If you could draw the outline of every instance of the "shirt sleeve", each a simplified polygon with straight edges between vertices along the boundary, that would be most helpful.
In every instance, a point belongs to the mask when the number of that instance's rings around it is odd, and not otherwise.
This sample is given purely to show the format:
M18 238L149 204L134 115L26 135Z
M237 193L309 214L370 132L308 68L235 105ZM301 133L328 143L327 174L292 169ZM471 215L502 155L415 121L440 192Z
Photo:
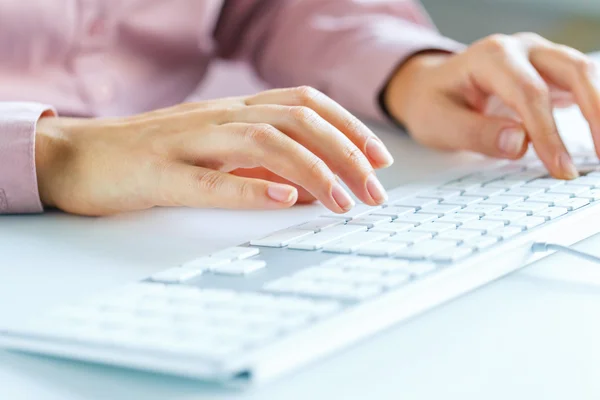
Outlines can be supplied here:
M55 110L49 106L37 103L23 102L0 102L0 214L17 213L35 213L44 211L39 196L35 163L35 137L37 120L45 113L56 114Z
M379 94L395 70L410 56L425 50L458 51L464 46L439 34L420 3L410 0L226 0L215 33L220 57L247 61L251 63L258 75L271 85L279 87L310 85L324 92L346 107L367 117L384 120L386 116L379 103Z

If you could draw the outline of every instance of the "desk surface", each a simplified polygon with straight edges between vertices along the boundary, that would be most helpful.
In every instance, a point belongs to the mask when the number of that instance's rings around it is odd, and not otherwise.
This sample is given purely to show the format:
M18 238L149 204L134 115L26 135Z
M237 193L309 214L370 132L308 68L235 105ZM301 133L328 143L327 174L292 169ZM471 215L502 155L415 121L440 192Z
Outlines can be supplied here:
M27 399L68 400L91 399L299 399L435 399L439 398L482 399L597 399L600 393L600 346L597 341L600 336L600 287L573 282L585 276L600 285L600 268L562 256L553 256L536 265L509 276L346 350L263 387L237 392L189 380L0 351L0 397L13 400ZM65 302L136 280L169 266L221 247L238 244L271 231L297 223L318 215L322 206L314 205L278 212L249 212L182 210L155 210L101 219L81 218L54 213L37 216L3 217L0 226L0 277L0 323L7 323ZM397 164L380 175L386 186L391 187L459 165L477 165L483 161L477 156L440 154L419 147L400 135L382 131L381 135L396 156ZM586 125L573 111L561 116L561 129L569 131L570 147L589 147ZM592 237L579 245L589 250L597 249L600 239Z

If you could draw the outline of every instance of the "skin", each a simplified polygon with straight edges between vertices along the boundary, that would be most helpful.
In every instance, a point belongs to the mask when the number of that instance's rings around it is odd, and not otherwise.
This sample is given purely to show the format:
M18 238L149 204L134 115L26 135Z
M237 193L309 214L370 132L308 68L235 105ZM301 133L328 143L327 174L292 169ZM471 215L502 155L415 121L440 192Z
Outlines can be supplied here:
M380 140L359 120L327 96L307 86L263 92L253 96L184 104L130 117L102 119L41 118L37 125L36 164L40 195L44 205L77 214L97 216L161 206L212 207L254 209L282 209L297 203L318 200L334 212L346 212L355 204L340 180L364 203L377 206L386 200L386 194L373 171L392 165L392 157ZM573 179L578 175L561 140L552 113L553 107L577 102L589 123L600 156L600 95L595 67L589 58L573 49L552 43L534 34L519 34L513 36L495 35L481 40L459 54L422 53L409 59L392 77L384 92L384 102L392 116L407 126L415 140L429 147L448 150L468 150L499 158L516 159L522 157L531 143L552 175L564 179ZM495 103L511 113L505 114L493 109Z

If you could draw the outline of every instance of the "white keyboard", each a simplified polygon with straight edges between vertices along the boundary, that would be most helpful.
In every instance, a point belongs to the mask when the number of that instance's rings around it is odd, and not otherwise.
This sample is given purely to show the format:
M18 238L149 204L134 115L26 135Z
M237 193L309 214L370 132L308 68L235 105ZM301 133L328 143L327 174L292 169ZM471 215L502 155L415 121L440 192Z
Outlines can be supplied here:
M187 376L226 383L263 381L330 353L509 273L543 256L531 252L531 244L540 240L568 246L597 232L600 218L600 166L593 157L579 156L574 159L585 176L569 182L550 179L537 160L505 164L412 192L411 186L391 191L389 203L382 207L357 206L346 215L329 214L239 246L219 251L157 273L143 281L56 310L20 326L0 331L0 343L12 349Z

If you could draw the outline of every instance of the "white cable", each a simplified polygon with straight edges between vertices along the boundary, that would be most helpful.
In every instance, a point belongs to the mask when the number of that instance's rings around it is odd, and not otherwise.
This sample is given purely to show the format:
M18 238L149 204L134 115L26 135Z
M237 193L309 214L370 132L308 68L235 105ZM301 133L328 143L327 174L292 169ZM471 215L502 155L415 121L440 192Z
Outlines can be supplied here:
M535 253L545 252L550 251L554 251L561 252L596 263L600 263L600 257L576 250L569 247L550 243L539 242L533 244L531 250Z

